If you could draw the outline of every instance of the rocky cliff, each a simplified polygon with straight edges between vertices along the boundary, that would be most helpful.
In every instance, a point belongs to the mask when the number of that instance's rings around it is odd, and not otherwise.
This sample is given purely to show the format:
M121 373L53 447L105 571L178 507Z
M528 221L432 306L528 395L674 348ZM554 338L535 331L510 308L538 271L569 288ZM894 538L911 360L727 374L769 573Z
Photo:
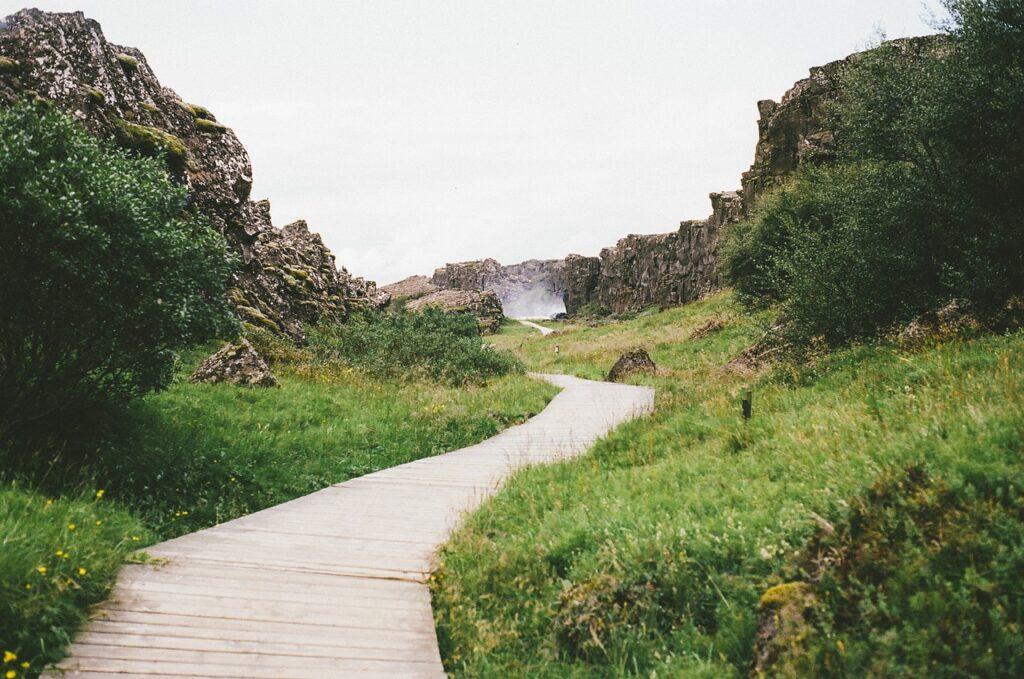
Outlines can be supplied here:
M430 282L439 288L457 290L490 290L497 294L506 315L514 317L547 317L564 311L565 275L565 260L531 260L511 265L501 265L498 261L489 258L482 260L447 264L434 272Z
M383 302L373 283L351 277L345 269L338 270L332 254L302 220L278 230L272 225L268 201L250 201L252 170L248 154L232 131L203 106L186 102L171 90L162 86L139 50L107 42L98 23L80 13L48 13L25 9L0 21L0 106L26 96L50 102L79 120L91 132L144 155L163 155L173 178L188 187L191 202L214 223L243 261L243 266L230 295L242 321L302 340L304 324L322 319L343 320L354 306Z
M711 193L713 212L706 220L682 222L677 231L663 234L626 236L613 247L604 248L598 257L569 256L566 261L566 309L569 314L578 313L584 306L616 313L637 311L652 305L673 306L697 299L720 285L717 260L718 244L724 227L742 218L742 200L738 192Z

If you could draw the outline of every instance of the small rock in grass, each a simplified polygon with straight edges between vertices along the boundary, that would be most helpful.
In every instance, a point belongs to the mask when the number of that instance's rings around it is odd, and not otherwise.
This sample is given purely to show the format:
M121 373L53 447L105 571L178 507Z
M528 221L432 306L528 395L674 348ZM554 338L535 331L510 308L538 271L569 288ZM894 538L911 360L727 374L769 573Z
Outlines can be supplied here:
M618 358L608 375L607 380L611 382L618 382L631 375L636 374L653 374L656 370L656 365L649 355L645 350L638 348L627 352Z
M192 382L202 382L213 383L224 382L244 386L275 387L278 383L267 364L247 339L241 338L237 343L229 342L200 365L190 378Z

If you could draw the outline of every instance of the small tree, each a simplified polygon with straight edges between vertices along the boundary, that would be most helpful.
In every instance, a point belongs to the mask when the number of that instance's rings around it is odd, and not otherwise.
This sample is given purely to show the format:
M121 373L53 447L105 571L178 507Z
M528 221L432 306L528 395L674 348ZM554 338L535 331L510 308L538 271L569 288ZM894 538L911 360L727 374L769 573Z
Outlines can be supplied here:
M54 109L24 102L0 113L0 441L17 432L47 428L46 418L98 402L128 399L169 384L177 349L233 330L234 321L224 293L234 265L222 236L200 217L186 210L186 189L172 185L161 160L138 158L91 137L75 122Z

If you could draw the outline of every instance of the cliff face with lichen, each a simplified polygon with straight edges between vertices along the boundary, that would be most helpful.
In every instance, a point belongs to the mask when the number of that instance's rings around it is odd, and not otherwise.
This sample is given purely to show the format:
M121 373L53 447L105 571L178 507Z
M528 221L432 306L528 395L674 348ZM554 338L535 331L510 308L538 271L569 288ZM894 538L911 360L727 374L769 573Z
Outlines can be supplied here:
M8 105L23 96L49 102L80 121L92 133L144 155L164 155L171 175L189 190L190 200L223 234L244 264L229 294L242 321L301 341L304 335L303 325L323 319L343 320L353 307L381 302L373 283L354 278L336 265L333 255L302 220L279 229L272 225L268 201L251 201L252 170L248 154L233 132L204 107L186 102L171 90L162 86L139 50L110 43L104 37L99 24L79 13L50 13L23 9L0 22L0 105Z

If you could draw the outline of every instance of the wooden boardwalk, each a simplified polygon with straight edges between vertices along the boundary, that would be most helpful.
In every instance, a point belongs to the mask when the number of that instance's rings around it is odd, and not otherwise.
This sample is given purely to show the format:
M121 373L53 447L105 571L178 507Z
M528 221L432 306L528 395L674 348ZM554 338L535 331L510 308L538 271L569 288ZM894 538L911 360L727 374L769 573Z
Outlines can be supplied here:
M652 389L590 381L564 376L539 376L563 388L541 414L480 444L363 476L251 515L149 547L145 551L167 563L125 566L111 596L71 646L69 657L46 675L98 678L163 677L312 678L351 676L443 677L427 581L435 553L464 513L493 493L508 474L524 465L554 461L580 454L613 426L653 409Z
M545 336L555 332L554 329L541 325L533 321L527 319L523 319L515 319L521 324L533 328L537 330L543 335Z

